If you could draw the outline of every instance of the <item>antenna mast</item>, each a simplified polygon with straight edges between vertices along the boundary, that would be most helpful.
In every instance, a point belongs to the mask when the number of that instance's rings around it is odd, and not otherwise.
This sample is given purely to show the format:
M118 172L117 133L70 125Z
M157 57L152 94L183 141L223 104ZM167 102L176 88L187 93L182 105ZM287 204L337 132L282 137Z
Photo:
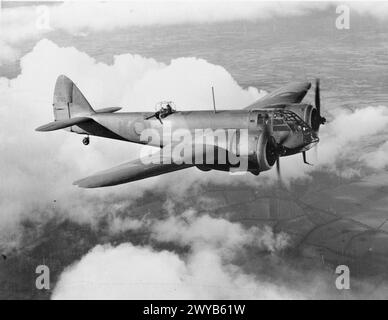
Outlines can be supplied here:
M214 92L214 88L212 85L212 93L213 103L214 113L216 113L215 97Z

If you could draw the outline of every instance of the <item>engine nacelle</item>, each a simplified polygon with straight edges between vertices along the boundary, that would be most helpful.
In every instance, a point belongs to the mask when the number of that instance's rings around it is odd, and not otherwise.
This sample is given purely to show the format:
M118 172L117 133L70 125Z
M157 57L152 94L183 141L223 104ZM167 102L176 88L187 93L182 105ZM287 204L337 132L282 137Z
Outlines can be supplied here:
M248 139L248 145L241 139L245 139L239 135L234 134L228 149L231 153L229 154L227 163L201 164L196 165L199 170L206 171L212 170L229 171L234 169L239 170L246 170L251 172L254 174L258 174L262 171L266 171L271 169L275 163L277 158L274 148L274 143L269 142L267 137L261 132L247 135Z
M293 105L289 105L285 107L286 110L290 110L296 114L303 120L315 131L317 131L319 127L319 117L317 109L313 106L309 104L295 104Z
M267 137L262 133L258 136L249 136L249 171L257 174L262 171L266 171L271 169L275 163L277 158L276 153L274 149L274 145L269 142Z

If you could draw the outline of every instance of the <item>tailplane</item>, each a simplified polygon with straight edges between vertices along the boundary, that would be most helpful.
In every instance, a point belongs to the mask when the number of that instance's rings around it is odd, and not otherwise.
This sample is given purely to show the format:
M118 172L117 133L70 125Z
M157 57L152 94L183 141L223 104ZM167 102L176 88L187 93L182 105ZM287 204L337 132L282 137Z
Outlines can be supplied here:
M56 130L63 129L91 120L91 118L87 117L75 117L69 119L57 120L41 126L35 129L37 131L52 131Z

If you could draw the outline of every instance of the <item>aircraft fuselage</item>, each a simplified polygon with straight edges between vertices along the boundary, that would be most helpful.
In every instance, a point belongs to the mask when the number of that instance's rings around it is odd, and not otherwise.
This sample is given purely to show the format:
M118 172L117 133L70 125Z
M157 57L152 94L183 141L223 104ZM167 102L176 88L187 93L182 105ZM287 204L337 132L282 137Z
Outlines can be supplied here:
M290 111L287 112L295 115L298 123L287 121L284 116L284 110L272 109L267 109L263 110L220 110L215 112L207 110L199 111L180 111L169 115L161 121L155 118L146 119L154 114L149 112L107 113L95 114L91 116L92 121L72 126L69 131L77 133L104 137L160 147L165 146L170 140L170 135L177 130L187 129L190 132L197 130L232 130L247 130L249 136L257 137L263 130L264 121L269 121L273 131L273 136L277 141L286 138L284 145L288 150L284 155L293 154L311 148L312 145L318 141L317 137L308 125L301 119ZM150 129L154 131L161 137L160 141L143 141L142 134L146 129Z

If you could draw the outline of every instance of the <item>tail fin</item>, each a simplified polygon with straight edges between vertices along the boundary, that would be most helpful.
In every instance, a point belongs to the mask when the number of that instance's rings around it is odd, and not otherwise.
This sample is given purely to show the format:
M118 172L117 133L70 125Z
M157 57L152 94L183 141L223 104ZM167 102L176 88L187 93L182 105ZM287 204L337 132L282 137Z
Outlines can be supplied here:
M83 95L76 85L67 77L61 74L57 79L54 92L53 103L53 108L55 121L68 119L76 117L88 116L94 114L95 112L87 100Z
M37 128L36 131L51 131L61 129L69 130L69 127L91 120L90 116L96 113L75 84L70 79L63 75L60 75L57 79L54 92L53 103L53 109L55 121L44 125Z

